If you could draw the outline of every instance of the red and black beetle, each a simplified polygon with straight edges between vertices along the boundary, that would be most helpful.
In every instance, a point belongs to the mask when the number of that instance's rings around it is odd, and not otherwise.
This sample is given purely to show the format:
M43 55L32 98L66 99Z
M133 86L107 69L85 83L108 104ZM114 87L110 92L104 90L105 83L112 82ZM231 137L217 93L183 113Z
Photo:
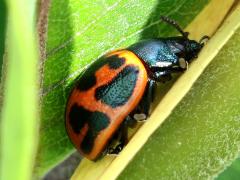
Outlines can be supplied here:
M198 42L188 39L188 33L183 31L176 22L163 16L162 20L174 26L182 35L177 37L159 38L142 41L132 45L125 49L111 52L103 56L90 65L81 75L76 85L69 96L66 108L66 130L71 140L79 152L87 158L91 160L95 160L101 156L103 152L114 153L118 153L127 142L127 130L128 126L136 122L138 114L143 114L144 118L148 117L151 102L154 98L154 88L157 82L163 82L171 79L171 73L178 72L182 72L186 69L189 62L196 57L204 45L203 41L209 37L205 36ZM117 133L119 137L119 144L113 148L108 147L111 141Z

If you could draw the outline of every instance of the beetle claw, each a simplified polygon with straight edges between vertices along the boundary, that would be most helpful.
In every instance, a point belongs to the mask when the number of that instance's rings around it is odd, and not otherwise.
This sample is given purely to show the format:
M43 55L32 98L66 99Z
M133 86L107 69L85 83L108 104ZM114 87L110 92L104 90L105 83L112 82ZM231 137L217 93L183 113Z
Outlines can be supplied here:
M114 148L110 148L107 150L107 154L110 155L118 155L122 150L124 145L121 143L119 144Z
M199 40L199 42L202 46L205 45L206 41L207 41L211 38L209 36L205 35Z

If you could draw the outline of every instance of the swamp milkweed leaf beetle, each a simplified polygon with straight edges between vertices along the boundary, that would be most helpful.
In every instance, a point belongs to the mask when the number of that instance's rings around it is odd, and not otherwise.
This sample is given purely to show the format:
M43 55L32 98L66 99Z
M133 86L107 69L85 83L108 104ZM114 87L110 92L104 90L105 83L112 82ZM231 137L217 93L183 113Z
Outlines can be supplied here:
M138 120L146 119L149 115L150 106L154 98L154 89L157 82L164 82L170 80L172 73L182 72L187 69L188 63L196 57L204 45L204 41L209 37L203 36L199 42L188 38L188 32L184 32L176 22L166 17L161 17L162 20L176 28L182 36L162 38L157 38L138 42L125 49L113 51L103 56L90 65L80 76L68 99L65 115L65 123L67 132L70 139L80 153L85 157L94 161L106 153L113 154L118 154L128 141L127 136L129 126L133 126ZM112 146L113 139L117 139L118 143Z

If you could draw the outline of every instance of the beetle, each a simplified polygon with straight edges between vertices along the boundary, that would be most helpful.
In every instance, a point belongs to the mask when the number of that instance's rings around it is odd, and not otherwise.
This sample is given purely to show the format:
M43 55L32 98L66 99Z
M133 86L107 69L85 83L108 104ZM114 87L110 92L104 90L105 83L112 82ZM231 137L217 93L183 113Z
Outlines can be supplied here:
M157 82L161 82L170 81L172 73L183 72L188 68L188 63L196 57L204 45L204 40L208 39L208 36L203 36L199 42L188 38L188 32L184 32L174 20L162 16L161 20L175 27L181 34L181 36L162 38L157 38L138 42L125 49L118 50L108 53L95 61L81 74L76 84L70 94L67 102L65 116L65 124L67 133L70 139L80 153L85 157L91 160L95 161L105 153L111 154L115 154L119 153L128 141L127 137L128 127L132 127L138 120L144 120L149 116L150 106L154 98L155 94L154 90ZM119 143L112 146L113 139L117 139Z

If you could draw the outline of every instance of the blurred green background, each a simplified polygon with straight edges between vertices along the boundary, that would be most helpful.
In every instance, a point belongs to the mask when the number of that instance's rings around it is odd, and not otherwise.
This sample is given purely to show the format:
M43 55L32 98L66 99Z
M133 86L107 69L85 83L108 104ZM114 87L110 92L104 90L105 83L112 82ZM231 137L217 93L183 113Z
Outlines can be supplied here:
M1 22L0 31L0 54L1 58L0 59L0 64L2 68L3 58L4 48L4 47L6 27L6 20L7 14L5 1L1 0L0 3L0 24ZM0 70L0 77L2 74L2 69L1 67Z

